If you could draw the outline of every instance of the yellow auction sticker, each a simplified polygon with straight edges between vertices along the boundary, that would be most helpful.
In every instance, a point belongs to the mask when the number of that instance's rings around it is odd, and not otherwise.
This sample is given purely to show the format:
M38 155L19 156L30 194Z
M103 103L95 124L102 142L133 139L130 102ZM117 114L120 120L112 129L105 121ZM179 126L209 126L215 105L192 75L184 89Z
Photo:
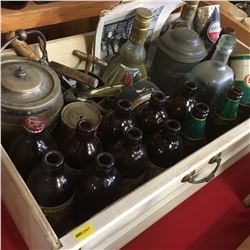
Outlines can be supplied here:
M81 241L88 237L90 235L94 233L95 231L92 225L91 224L87 224L83 226L76 229L73 233L73 235L77 241Z

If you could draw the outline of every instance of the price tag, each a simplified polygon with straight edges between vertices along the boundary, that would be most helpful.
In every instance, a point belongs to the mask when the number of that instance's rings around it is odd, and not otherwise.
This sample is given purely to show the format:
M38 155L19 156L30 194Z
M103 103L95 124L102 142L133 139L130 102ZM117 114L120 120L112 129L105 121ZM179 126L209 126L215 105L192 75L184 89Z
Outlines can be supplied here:
M90 235L94 233L95 231L92 225L91 224L87 224L85 225L80 227L76 229L73 233L74 238L78 241L81 241L88 237Z

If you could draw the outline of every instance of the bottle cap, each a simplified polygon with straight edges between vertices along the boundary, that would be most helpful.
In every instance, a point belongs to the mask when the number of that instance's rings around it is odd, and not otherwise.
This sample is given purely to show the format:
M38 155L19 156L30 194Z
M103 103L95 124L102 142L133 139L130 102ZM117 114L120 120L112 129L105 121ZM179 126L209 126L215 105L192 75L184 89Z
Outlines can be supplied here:
M33 133L37 133L42 132L45 128L46 126L44 118L41 116L28 116L30 117L26 117L23 124L24 128L29 132Z
M139 44L144 42L146 37L147 31L151 21L152 14L151 10L150 10L146 8L137 8L135 12L135 16L133 26L130 37L129 39L134 43Z

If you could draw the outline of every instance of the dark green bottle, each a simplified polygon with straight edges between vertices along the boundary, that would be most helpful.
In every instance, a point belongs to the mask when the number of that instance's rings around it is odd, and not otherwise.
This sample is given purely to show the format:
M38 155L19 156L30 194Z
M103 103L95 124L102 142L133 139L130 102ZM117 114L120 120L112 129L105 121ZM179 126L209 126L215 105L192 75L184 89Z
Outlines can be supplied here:
M207 143L206 134L205 136L206 119L208 115L209 111L209 108L207 104L203 103L197 103L193 109L192 110L189 119L184 123L183 128L182 137L183 135L184 151L184 155L186 156L194 152Z
M242 96L243 94L242 90L238 87L233 86L229 89L226 94L225 94L219 99L217 103L214 107L210 115L209 119L208 128L209 136L209 140L215 139L217 137L233 127L238 123L237 114Z

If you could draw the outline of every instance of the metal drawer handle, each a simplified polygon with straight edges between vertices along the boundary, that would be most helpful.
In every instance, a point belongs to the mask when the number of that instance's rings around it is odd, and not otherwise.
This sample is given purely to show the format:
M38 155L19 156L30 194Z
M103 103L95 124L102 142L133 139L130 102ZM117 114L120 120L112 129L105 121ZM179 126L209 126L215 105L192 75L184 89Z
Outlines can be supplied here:
M195 180L196 175L196 171L194 169L192 172L182 178L184 179L180 180L183 182L188 182L194 184L199 184L204 182L208 182L214 178L215 176L215 174L219 167L221 162L221 157L222 153L221 152L215 156L214 157L210 159L208 163L211 164L216 163L216 166L211 173L207 176L199 180Z

